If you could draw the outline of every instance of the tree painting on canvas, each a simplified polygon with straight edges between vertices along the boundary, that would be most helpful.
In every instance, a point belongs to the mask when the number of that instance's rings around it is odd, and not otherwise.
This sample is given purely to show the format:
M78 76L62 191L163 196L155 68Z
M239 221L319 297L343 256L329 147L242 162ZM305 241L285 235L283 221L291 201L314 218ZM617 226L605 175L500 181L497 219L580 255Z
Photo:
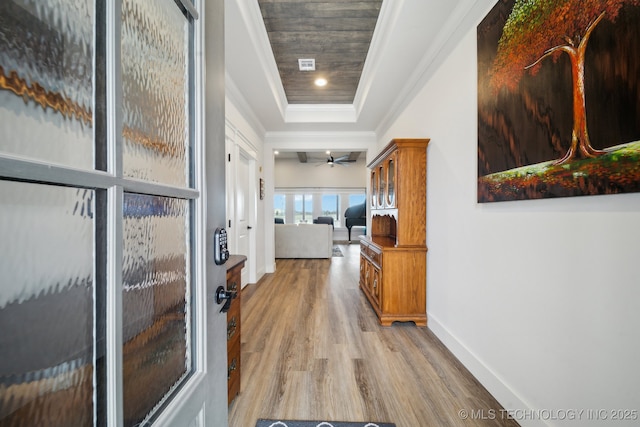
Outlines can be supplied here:
M478 202L486 202L634 192L640 190L640 0L500 0L478 26Z

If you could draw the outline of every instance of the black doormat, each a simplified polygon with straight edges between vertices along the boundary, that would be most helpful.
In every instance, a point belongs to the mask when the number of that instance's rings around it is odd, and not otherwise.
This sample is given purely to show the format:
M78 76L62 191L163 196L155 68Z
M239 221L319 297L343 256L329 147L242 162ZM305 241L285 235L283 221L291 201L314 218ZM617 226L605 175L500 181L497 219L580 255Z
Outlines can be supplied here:
M395 427L395 424L391 423L360 422L346 422L324 421L311 421L289 420L273 420L259 419L256 424L256 427Z

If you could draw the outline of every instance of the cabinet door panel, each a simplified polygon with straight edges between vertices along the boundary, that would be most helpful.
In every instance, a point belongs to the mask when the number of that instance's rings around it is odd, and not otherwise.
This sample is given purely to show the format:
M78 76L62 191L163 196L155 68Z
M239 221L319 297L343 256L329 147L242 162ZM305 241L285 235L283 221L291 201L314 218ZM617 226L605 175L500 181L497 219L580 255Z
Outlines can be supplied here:
M360 257L360 278L359 282L362 286L366 284L366 278L367 262L366 258L362 255Z
M373 266L372 265L371 282L371 293L375 301L375 303L379 308L380 302L382 298L382 275L381 270Z

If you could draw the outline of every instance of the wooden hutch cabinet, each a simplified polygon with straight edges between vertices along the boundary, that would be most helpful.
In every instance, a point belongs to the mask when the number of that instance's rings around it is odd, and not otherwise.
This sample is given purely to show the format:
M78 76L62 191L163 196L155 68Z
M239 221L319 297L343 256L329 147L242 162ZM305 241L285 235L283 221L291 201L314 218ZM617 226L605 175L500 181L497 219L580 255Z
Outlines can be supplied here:
M361 236L360 275L360 286L376 313L382 325L389 326L395 321L412 321L419 326L426 326L426 164L428 139L393 139L369 165L371 184L370 206L371 210L371 236Z

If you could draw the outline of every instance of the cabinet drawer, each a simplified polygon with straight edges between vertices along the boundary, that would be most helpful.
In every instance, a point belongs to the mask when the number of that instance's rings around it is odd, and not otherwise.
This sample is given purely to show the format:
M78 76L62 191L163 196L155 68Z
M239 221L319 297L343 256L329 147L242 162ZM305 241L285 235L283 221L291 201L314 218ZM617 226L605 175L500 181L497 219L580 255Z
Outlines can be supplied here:
M227 291L232 292L240 292L240 277L242 277L238 274L233 274L231 275L227 274Z
M382 252L376 247L372 246L368 248L369 257L373 263L380 267L381 265L382 267Z
M237 312L233 313L229 312L227 318L227 338L228 342L236 338L240 335L240 310L234 310Z
M228 387L228 404L230 405L238 394L239 394L240 390L240 375L238 370L237 373L232 375L231 379L229 380Z
M368 251L368 245L363 241L361 241L360 244L360 250L361 254L367 255Z
M240 390L241 364L240 344L240 340L233 340L233 344L228 349L228 361L227 374L228 382L228 403L231 403Z
M230 341L228 345L228 353L227 357L228 371L228 379L231 379L233 375L237 374L240 370L241 352L241 345L239 339L235 339Z

